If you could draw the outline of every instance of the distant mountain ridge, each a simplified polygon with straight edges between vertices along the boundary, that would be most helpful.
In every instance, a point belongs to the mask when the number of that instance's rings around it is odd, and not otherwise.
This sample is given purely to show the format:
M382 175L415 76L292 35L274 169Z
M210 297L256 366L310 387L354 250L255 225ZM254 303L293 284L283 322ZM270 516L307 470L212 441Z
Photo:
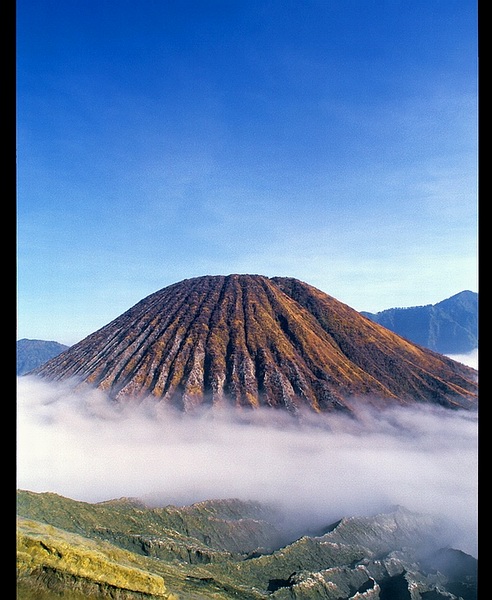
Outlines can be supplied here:
M17 341L16 346L16 375L22 375L38 367L50 359L58 355L70 347L55 341L47 341L35 339L28 339L24 338Z
M466 290L433 305L428 305L403 308L390 308L377 313L360 312L365 316L403 337L432 350L445 354L457 354L468 353L478 347L478 293Z
M227 276L204 276L178 282L148 296L107 325L32 372L52 380L76 379L104 390L116 400L148 396L180 410L191 411L198 407L225 406L240 408L282 408L293 414L305 408L316 412L353 411L352 398L364 399L382 408L392 404L432 403L450 407L472 408L476 406L477 394L476 371L443 356L409 342L320 290L294 278L231 274Z

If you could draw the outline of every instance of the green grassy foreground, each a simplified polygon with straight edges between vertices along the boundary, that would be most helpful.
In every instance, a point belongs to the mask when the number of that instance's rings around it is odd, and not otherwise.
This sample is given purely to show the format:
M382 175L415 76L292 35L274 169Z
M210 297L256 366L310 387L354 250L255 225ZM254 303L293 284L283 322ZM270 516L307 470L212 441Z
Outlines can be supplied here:
M289 541L282 535L279 516L275 511L258 503L235 500L212 500L183 507L150 508L135 500L123 499L93 504L76 501L53 494L18 491L17 553L17 600L89 599L140 600L348 600L355 598L369 600L403 600L412 589L412 600L475 600L477 596L476 559L457 550L439 548L440 524L433 517L415 514L400 507L371 517L344 518L316 534Z

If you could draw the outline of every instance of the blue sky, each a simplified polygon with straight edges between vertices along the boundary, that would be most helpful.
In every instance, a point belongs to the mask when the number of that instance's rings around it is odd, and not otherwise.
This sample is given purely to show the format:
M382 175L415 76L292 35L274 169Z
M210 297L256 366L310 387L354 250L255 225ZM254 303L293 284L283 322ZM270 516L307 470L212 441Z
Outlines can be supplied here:
M141 0L17 1L17 116L18 336L72 344L98 329L149 294L182 279L209 274L251 273L298 277L357 309L372 311L437 302L465 289L477 290L477 6L471 0Z

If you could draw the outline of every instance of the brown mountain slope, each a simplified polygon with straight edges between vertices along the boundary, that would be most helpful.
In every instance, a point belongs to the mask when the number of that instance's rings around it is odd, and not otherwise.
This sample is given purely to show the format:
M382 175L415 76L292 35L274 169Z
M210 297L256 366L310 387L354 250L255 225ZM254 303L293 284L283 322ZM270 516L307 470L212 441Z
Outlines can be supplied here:
M350 399L363 397L376 404L426 402L452 407L475 408L477 395L477 371L409 342L366 318L356 311L310 285L291 278L268 278L258 275L201 276L176 283L150 295L111 322L33 372L51 379L77 378L107 391L115 399L148 395L186 411L202 405L266 406L283 407L294 413L304 406L319 412L350 407Z

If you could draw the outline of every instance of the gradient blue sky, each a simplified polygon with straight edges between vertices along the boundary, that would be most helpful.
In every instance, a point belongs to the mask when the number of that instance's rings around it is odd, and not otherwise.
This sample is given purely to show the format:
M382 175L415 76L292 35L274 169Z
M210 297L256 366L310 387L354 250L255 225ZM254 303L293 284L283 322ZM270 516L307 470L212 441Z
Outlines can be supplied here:
M249 273L298 277L357 309L375 312L390 307L434 303L465 289L477 290L477 5L471 0L97 0L17 0L17 106L18 336L72 344L98 329L149 294L182 279L208 274Z

